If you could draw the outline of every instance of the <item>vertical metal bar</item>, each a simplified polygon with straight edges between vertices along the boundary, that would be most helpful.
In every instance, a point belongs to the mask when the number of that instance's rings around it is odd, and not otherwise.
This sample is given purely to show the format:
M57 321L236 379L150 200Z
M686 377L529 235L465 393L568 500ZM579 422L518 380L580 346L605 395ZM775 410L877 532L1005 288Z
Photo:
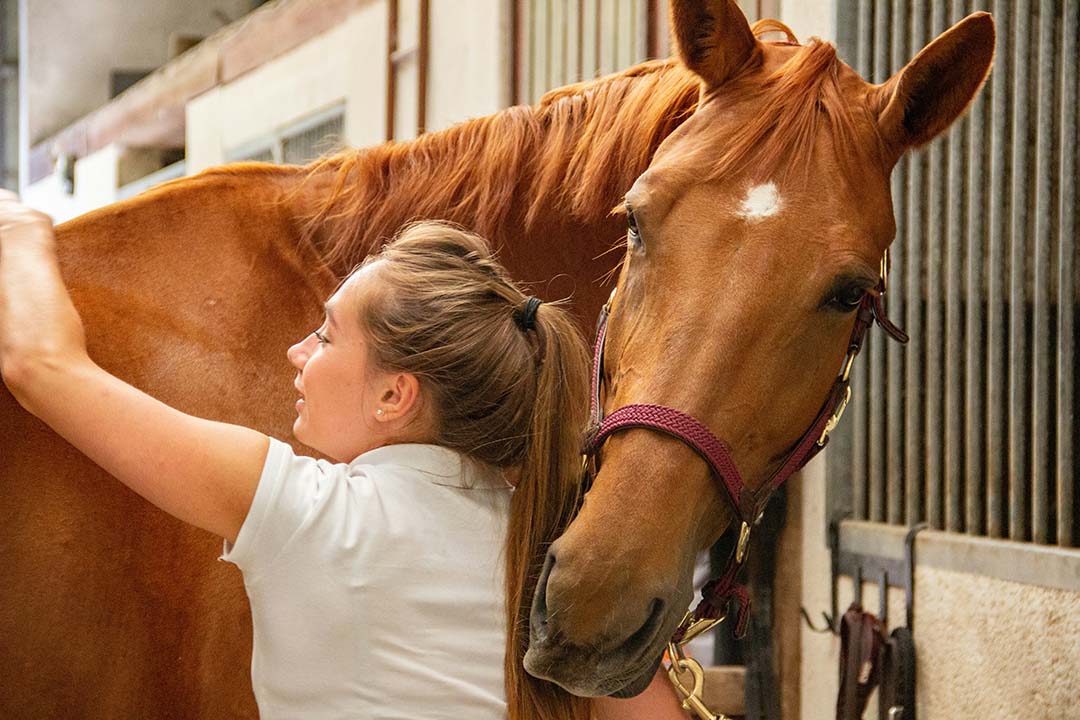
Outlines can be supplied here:
M987 294L987 387L986 462L988 534L996 538L1004 537L1007 529L1004 508L1006 473L1004 452L1006 396L1006 327L1004 296L1005 282L1004 274L1010 198L1007 191L1010 168L1008 151L1011 141L1010 115L1012 78L1011 43L1011 3L1007 0L994 0L994 16L997 26L995 56L997 60L991 80L992 99L990 219L989 249L987 255L989 270Z
M575 82L579 82L585 79L585 0L578 0L578 73Z
M885 415L884 369L886 342L872 342L868 347L869 363L869 381L868 394L869 402L868 472L870 481L869 496L869 517L871 521L885 522ZM875 3L872 45L873 66L872 73L866 77L875 83L882 83L887 79L890 59L888 36L889 16L887 3Z
M1009 537L1014 540L1029 539L1028 481L1029 470L1028 415L1029 409L1028 384L1030 380L1027 347L1028 323L1026 301L1026 276L1029 217L1028 157L1030 100L1029 89L1030 18L1028 12L1019 11L1015 18L1013 131L1011 192L1013 197L1011 224L1009 304L1009 404L1008 427L1009 465Z
M852 449L852 498L854 518L858 520L871 519L869 502L870 490L868 426L869 382L870 369L864 366L852 371L853 428ZM873 6L871 0L859 0L858 14L857 55L857 71L865 78L872 78ZM878 339L867 337L864 353L868 358L874 351ZM861 363L868 362L864 358Z
M553 78L553 68L554 64L553 59L556 53L553 40L555 36L553 25L554 14L553 5L554 0L546 0L544 15L545 19L543 39L545 49L544 60L544 81L543 92L545 93L551 90L555 85Z
M567 18L567 0L552 0L552 16L550 28L552 68L551 75L552 79L551 88L560 87L568 83L567 72L568 67L567 58L568 49L567 44L568 23Z
M604 0L595 0L595 6L594 42L596 65L594 77L600 75L604 66L604 61L602 57L602 39L604 35L602 31L603 23L603 19L602 12Z
M927 330L925 387L926 393L926 421L925 450L927 519L933 529L945 528L944 518L942 473L943 431L942 425L943 413L943 310L939 299L943 297L942 278L942 266L944 259L943 237L946 231L946 189L949 136L942 136L930 145L930 173L929 230L927 238L926 326ZM940 1L932 3L932 37L936 36L946 29L946 4Z
M939 369L944 378L944 410L945 426L942 474L944 482L945 528L952 532L963 532L963 484L966 470L963 461L963 425L962 421L963 379L963 328L962 287L963 240L967 219L965 215L965 157L967 150L965 142L970 120L966 118L950 130L948 142L948 187L945 262L945 329L943 366ZM965 0L951 0L951 22L957 22L965 16Z
M1054 189L1055 91L1054 87L1056 51L1055 31L1056 21L1055 0L1040 0L1039 7L1036 184L1035 195L1036 201L1033 268L1033 338L1031 394L1031 416L1032 540L1044 544L1050 541L1050 419L1051 415L1050 350L1051 233L1054 226Z
M1074 309L1077 298L1074 278L1076 249L1077 167L1076 147L1079 139L1077 130L1078 80L1077 72L1078 36L1080 28L1080 3L1066 1L1063 16L1061 119L1060 125L1061 183L1059 191L1060 215L1058 257L1058 296L1056 372L1058 402L1056 422L1057 544L1071 548L1077 541L1074 517L1075 487L1077 472L1074 442L1076 430L1075 352L1076 330Z
M900 343L890 342L887 348L887 378L886 387L887 403L886 476L887 498L887 520L891 525L904 523L903 472L903 380L905 349ZM904 313L905 261L909 250L907 220L907 189L909 161L905 157L893 171L892 197L897 234L891 248L891 274L887 296L888 310L891 316L902 319ZM891 74L902 70L908 59L907 30L908 0L892 0L891 17Z
M419 0L418 23L418 34L417 61L418 65L417 94L417 136L424 134L426 127L427 87L429 58L430 16L430 0Z
M396 109L396 80L397 70L395 60L395 55L398 49L398 0L387 0L387 46L386 69L386 106L385 110L386 134L386 140L391 142L394 138Z
M925 153L916 153L909 158L910 180L908 186L908 252L905 318L906 328L912 338L907 349L907 360L905 368L905 474L907 482L905 504L906 523L912 525L925 519L923 484L925 470L923 460L924 437L923 432L924 333L921 309L924 303L923 277L926 260L924 256L924 238L926 234L925 203L925 179L927 159ZM922 48L927 41L926 12L926 0L911 0L911 49Z
M984 239L987 232L986 211L990 205L983 150L990 145L987 118L989 88L985 88L977 97L969 115L967 169L966 287L964 409L965 415L963 444L965 527L967 533L981 535L986 532L984 487L985 483L984 431L985 403L985 340L983 303L985 296L983 279L984 257Z
M659 17L658 0L647 0L646 17L647 57L653 59L659 57Z
M521 86L523 47L522 24L522 6L523 0L511 0L510 7L511 42L511 61L509 82L511 87L509 95L511 104L515 105L523 103Z
M872 41L873 5L872 0L859 0L858 17L857 61L856 70L863 78L870 78L872 71Z

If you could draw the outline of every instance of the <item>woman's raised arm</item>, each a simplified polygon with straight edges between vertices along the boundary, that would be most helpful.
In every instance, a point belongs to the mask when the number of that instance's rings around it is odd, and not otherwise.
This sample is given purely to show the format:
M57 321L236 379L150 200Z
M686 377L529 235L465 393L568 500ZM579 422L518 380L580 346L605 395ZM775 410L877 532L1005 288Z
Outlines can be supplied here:
M172 408L102 370L88 357L82 322L63 283L55 253L55 238L50 218L20 204L14 194L0 190L0 375L16 400L113 476L170 515L234 541L250 507L270 442L266 436L251 429L195 418Z

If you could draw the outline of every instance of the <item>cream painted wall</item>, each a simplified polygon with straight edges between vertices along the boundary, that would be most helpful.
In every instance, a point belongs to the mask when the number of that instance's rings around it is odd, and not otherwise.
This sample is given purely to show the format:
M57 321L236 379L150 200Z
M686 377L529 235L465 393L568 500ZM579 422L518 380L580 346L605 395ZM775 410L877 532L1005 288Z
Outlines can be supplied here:
M811 37L819 37L825 40L834 40L836 36L836 12L834 0L780 0L780 12L779 19L792 29L801 42L805 42Z
M189 102L186 109L187 170L189 174L226 162L229 153L337 104L345 104L345 142L352 145L370 144L383 139L385 122L386 15L384 3L372 3L363 6L339 26L307 42L286 54L246 74L230 84L217 87Z
M498 0L431 0L431 36L429 64L427 123L429 131L442 129L468 118L487 115L509 105L510 33L509 3Z
M365 4L344 23L229 84L203 94L189 103L186 110L187 170L189 174L226 162L230 153L341 102L345 105L344 143L358 148L385 140L386 94L386 2ZM435 0L431 3L427 116L428 131L438 130L467 119L492 113L509 103L509 18L507 4L498 0ZM417 85L414 61L405 59L397 74L396 137L403 140L413 136L410 128L415 126ZM408 30L415 19L406 12L401 16L402 49L411 47L415 33Z
M70 0L33 0L26 3L26 53L24 57L28 70L25 93L29 114L27 143L32 145L107 102L109 91L109 72L113 69L154 69L167 61L171 33L206 36L250 11L253 0L140 0L136 3L111 1L77 2Z

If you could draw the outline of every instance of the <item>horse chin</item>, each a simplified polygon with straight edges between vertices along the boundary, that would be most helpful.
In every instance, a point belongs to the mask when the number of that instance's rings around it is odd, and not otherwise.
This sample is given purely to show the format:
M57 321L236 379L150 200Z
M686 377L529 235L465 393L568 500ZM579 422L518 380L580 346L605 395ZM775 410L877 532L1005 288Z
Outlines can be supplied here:
M603 663L594 663L590 671L579 673L567 673L567 663L553 663L544 659L540 653L530 650L525 655L525 668L528 674L556 684L568 693L582 697L632 697L643 693L657 673L661 658L660 654L647 664L615 675L597 674L597 670L603 670Z
M660 664L661 659L657 658L642 674L621 689L609 694L613 698L623 699L636 696L645 691L652 681Z

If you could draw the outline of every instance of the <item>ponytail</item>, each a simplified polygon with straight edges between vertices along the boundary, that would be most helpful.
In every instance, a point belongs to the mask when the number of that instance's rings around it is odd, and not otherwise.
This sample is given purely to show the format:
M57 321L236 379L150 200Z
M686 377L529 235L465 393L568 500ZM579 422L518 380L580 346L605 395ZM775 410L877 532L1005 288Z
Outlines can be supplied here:
M588 357L585 343L570 316L560 308L548 305L535 309L535 331L538 343L538 360L536 398L529 424L528 444L511 504L506 557L507 616L506 685L510 720L586 720L589 716L589 699L576 697L549 682L527 675L522 664L529 640L529 612L534 592L549 545L561 534L573 516L579 497L581 477L581 438L586 419L588 384Z

